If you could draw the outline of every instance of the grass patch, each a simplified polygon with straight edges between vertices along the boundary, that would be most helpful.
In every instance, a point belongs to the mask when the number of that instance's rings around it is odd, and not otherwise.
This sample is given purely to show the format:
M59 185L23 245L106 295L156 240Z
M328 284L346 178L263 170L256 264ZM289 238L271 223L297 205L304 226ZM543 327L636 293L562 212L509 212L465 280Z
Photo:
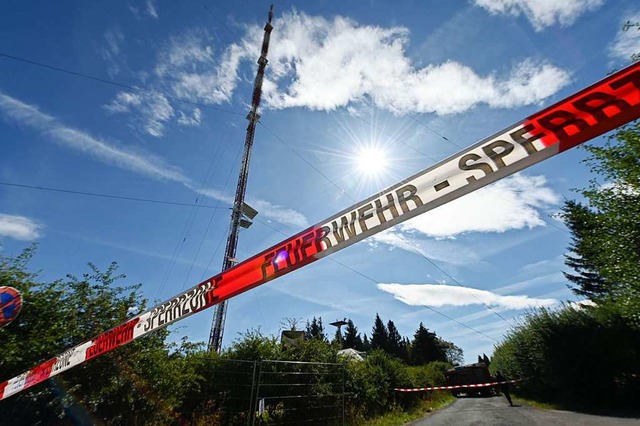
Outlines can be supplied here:
M539 409L550 410L560 410L564 408L561 406L549 403L543 402L538 401L526 398L516 395L512 395L513 402L517 405L525 405L534 407Z
M441 395L433 400L424 400L413 409L407 412L400 410L393 411L381 416L358 423L363 426L399 426L421 418L428 414L439 410L453 403L457 399L450 394L446 393Z

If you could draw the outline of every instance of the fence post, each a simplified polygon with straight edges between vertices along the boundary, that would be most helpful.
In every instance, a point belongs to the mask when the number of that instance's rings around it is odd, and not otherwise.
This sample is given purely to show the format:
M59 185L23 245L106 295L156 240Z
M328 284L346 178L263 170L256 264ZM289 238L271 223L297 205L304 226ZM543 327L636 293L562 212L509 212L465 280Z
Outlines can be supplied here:
M345 394L345 390L346 370L346 364L343 363L342 366L342 425L344 426L345 422L345 411L346 407Z
M251 410L252 425L255 425L256 416L257 410L257 406L259 398L259 393L261 376L262 364L262 360L258 360L256 363L258 367L257 370L258 371L257 376L257 380L256 382L255 365L254 363L254 380L255 386L252 385L252 394L253 391L254 386L256 390L255 394L255 398L253 398Z
M253 363L252 381L251 386L251 390L249 402L249 408L247 414L247 426L252 426L253 410L254 403L253 405L256 376L256 372L257 362L255 359Z

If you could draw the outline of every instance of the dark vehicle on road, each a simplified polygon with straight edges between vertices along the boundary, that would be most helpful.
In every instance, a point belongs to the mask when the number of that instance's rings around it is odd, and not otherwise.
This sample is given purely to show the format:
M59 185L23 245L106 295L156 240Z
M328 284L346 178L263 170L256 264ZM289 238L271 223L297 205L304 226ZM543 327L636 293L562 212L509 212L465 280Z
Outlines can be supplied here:
M468 365L456 367L445 372L446 386L467 385L489 383L493 381L487 366L483 363L477 363ZM462 394L469 396L490 396L495 395L495 389L492 387L472 387L470 388L461 388L452 390L452 394L457 397Z

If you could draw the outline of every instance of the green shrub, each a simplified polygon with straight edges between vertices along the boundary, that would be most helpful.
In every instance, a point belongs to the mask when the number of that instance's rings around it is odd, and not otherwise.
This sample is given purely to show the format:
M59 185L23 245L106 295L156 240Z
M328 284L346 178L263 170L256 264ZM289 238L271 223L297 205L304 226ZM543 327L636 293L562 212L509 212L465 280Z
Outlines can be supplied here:
M640 358L640 331L621 316L609 310L597 308L581 309L565 306L557 310L540 310L529 314L524 323L509 333L506 339L496 347L491 366L492 370L501 370L510 378L528 378L520 387L525 396L575 407L603 407L630 406L640 387L640 368L638 362Z

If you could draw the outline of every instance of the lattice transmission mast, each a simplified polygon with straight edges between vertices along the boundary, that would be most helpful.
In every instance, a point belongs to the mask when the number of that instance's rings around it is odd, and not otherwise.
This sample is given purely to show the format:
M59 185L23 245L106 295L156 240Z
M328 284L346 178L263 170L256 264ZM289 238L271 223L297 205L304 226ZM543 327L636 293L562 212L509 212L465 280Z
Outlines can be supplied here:
M271 32L273 28L271 24L273 13L273 6L272 4L268 14L268 19L264 28L264 33L260 57L257 62L258 68L254 84L251 109L246 118L249 122L246 133L244 150L231 218L231 223L222 267L223 271L229 269L237 262L235 258L237 246L239 227L248 227L248 219L252 219L257 212L246 205L244 201L248 176L251 152L254 140L255 129L260 117L258 110L261 99L263 78L265 69L268 62L267 56ZM226 300L215 306L213 322L207 350L219 352L221 347L227 310L227 302Z

